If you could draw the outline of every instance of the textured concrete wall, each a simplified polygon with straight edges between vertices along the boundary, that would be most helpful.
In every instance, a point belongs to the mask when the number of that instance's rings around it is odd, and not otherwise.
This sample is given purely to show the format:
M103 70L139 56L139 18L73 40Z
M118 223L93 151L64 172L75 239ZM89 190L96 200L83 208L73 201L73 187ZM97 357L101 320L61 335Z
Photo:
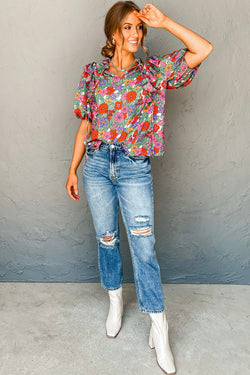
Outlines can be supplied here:
M99 51L104 41L103 30L104 14L114 1L86 0L23 1L11 0L0 4L1 66L1 160L1 230L0 281L66 281L99 282L97 259L97 247L92 221L81 181L82 163L79 168L80 202L73 202L66 194L65 185L77 129L80 123L73 115L73 100L83 66L90 61L102 59ZM163 282L176 283L217 283L250 284L250 228L249 224L250 200L250 183L249 168L250 162L249 69L249 31L250 5L247 0L239 2L235 0L211 1L184 0L170 1L158 0L153 3L162 9L174 20L194 30L213 43L214 51L202 64L197 75L189 87L167 91L166 132L167 139L166 156L152 160L155 198L156 248L161 269ZM163 54L185 45L167 31L150 29L147 41L151 54ZM126 236L123 229L121 237L121 251L124 263L124 281L134 281ZM138 0L140 7L145 3Z

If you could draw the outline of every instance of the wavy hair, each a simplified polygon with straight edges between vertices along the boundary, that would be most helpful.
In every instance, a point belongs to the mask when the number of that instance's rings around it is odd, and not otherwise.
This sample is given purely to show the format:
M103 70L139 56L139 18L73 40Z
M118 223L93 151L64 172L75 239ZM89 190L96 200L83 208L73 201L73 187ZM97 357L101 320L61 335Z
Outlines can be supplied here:
M122 22L127 15L135 10L139 12L140 8L132 1L118 1L111 7L107 13L105 18L104 31L107 38L106 45L102 47L101 54L106 57L113 57L115 49L115 45L112 44L112 36L117 28L123 41L122 28ZM142 21L143 29L142 27L143 35L141 41L141 46L144 52L148 55L148 48L144 44L144 40L146 36L147 32L146 24Z

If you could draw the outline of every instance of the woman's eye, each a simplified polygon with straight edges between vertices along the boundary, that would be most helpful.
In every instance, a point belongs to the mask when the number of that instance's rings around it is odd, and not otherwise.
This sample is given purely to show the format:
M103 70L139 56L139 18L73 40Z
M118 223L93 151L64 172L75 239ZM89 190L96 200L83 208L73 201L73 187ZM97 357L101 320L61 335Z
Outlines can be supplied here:
M131 29L131 26L125 26L124 29L129 30ZM140 30L143 29L143 25L141 25L136 28Z

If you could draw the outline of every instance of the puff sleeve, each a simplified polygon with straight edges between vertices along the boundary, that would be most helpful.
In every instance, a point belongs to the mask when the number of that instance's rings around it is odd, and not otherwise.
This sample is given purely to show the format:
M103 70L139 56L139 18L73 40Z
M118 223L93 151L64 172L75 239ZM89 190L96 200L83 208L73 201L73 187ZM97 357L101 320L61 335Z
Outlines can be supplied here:
M171 89L180 88L186 86L190 84L196 74L201 63L196 66L197 67L191 68L189 67L185 59L185 55L189 48L182 48L173 51L173 52L166 55L158 56L152 56L148 58L147 63L150 67L150 69L155 71L155 86L159 88L162 86L166 89Z
M89 99L90 83L92 78L91 69L91 63L90 63L85 66L80 79L76 93L74 99L73 112L76 117L82 119L88 119L90 114L90 106Z

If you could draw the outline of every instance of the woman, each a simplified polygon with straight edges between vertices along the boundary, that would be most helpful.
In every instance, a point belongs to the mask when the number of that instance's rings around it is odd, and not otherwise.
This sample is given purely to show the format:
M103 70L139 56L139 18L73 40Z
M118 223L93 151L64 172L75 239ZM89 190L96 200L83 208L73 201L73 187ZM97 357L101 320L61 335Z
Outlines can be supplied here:
M157 363L166 374L176 374L175 365L168 338L168 324L166 318L160 271L154 247L153 195L150 156L159 156L164 154L164 130L163 126L166 89L178 88L188 85L195 75L201 62L211 53L213 46L199 35L174 21L151 4L146 4L142 10L131 1L119 1L113 5L106 15L105 24L106 44L101 51L105 59L99 64L95 62L86 65L80 80L74 103L74 114L82 120L76 136L73 156L66 185L69 196L74 200L79 201L77 169L85 153L83 177L84 187L92 215L98 243L98 262L102 287L107 290L110 298L110 305L106 325L106 333L108 337L116 337L121 328L123 312L122 285L123 278L121 257L119 247L118 206L119 204L127 233L133 266L136 290L140 311L149 314L152 322L149 338L149 346L156 349ZM147 31L146 26L165 29L181 40L186 46L167 55L148 57L145 63L140 59L136 59L134 55L140 44L145 52L144 40Z

